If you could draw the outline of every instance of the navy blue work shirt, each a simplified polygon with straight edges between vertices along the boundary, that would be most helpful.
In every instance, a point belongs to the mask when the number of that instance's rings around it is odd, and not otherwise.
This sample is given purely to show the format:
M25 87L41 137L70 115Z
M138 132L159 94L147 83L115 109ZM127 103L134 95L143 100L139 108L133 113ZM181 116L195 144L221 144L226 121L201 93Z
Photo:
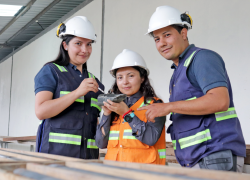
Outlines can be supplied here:
M187 75L188 79L193 86L202 90L205 95L208 90L218 87L226 87L228 88L226 75L225 64L221 56L215 52L210 50L205 49L198 52L189 66L187 70ZM179 64L183 59L183 57L188 50L195 45L191 44L184 51L179 57ZM171 69L175 69L178 67L173 63L171 67Z
M57 86L58 81L58 77L56 72L52 67L47 64L46 65L42 67L42 68L35 77L34 82L35 80L35 94L36 94L41 91L49 91L53 93L53 95L55 91ZM77 76L83 80L85 78L89 78L87 77L83 77L84 71L88 71L84 68L82 69L83 73L82 73L78 70L76 66L70 63L69 62L68 68L73 68L75 71L75 76Z

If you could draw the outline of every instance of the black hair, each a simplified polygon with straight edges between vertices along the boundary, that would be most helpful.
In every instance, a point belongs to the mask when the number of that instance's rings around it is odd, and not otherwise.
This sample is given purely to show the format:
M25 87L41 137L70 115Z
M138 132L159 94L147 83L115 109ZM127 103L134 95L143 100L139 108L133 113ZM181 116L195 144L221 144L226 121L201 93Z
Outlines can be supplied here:
M157 99L157 96L153 88L150 83L146 70L140 67L136 66L132 66L132 68L136 69L138 72L139 70L140 76L143 80L144 78L143 82L142 82L139 90L142 94L143 97L144 95L144 104L148 104L147 103L148 100L152 100L156 101L155 96ZM108 93L119 94L121 94L121 92L118 87L117 84L116 79L115 81ZM111 115L111 124L112 126L112 122L117 120L119 117L119 115L114 112L112 112ZM114 72L115 76L118 69L117 68Z
M59 51L58 55L56 59L45 64L52 63L54 63L59 65L62 66L67 66L69 64L70 60L70 58L68 54L68 51L65 50L63 46L63 42L64 42L68 45L71 40L75 37L77 36L71 35L66 35L61 38L63 39L60 45ZM83 68L87 69L87 63L86 61L83 65Z
M188 31L188 29L187 25L182 26L178 25L174 25L176 24L172 25L169 25L172 27L177 30L180 35L182 30L184 28L186 28ZM148 34L152 37L154 37L154 36L153 32L151 32Z

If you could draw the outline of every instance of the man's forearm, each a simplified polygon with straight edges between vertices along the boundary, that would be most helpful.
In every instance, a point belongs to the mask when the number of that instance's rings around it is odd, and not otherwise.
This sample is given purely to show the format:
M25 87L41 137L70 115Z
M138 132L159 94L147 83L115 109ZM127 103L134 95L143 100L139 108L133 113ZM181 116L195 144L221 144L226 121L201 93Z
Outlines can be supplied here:
M170 112L182 114L193 115L202 115L211 114L217 112L225 111L228 109L229 105L229 99L228 94L223 94L219 93L215 94L213 93L209 93L197 99L186 101L179 101L168 103L165 104L166 108L170 110Z

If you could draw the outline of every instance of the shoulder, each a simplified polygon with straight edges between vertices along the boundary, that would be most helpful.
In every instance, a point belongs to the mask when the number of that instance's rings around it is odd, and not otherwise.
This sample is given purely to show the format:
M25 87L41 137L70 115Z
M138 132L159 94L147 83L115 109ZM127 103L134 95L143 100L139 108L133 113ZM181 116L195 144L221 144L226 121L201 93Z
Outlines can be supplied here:
M52 67L50 64L47 64L43 66L40 70L35 77L35 80L39 78L40 78L51 75L51 76L55 77L53 76L57 77L56 72Z
M195 56L193 60L194 61L193 64L200 64L201 66L204 65L220 65L225 66L225 64L221 56L217 53L211 50L205 49L203 49L199 51Z

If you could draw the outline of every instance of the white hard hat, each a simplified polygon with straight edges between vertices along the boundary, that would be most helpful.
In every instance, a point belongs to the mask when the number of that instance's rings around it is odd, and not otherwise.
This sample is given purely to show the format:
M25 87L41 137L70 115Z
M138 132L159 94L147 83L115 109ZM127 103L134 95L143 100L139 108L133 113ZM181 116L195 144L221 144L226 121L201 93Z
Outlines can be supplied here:
M137 66L142 68L146 70L147 71L147 75L149 75L149 71L143 58L141 55L131 50L125 49L115 58L111 71L110 69L110 74L114 77L115 77L114 70L119 68L133 66Z
M190 30L192 27L192 20L191 16L185 13L182 13L178 10L170 6L160 6L156 8L156 10L151 17L149 22L149 26L148 31L146 34L148 34L154 31L170 25L178 25L182 26L186 25Z
M72 35L96 41L96 34L95 34L93 26L89 20L84 16L75 16L66 22L66 24L62 23L58 26L57 32L57 36L61 38L65 35Z

